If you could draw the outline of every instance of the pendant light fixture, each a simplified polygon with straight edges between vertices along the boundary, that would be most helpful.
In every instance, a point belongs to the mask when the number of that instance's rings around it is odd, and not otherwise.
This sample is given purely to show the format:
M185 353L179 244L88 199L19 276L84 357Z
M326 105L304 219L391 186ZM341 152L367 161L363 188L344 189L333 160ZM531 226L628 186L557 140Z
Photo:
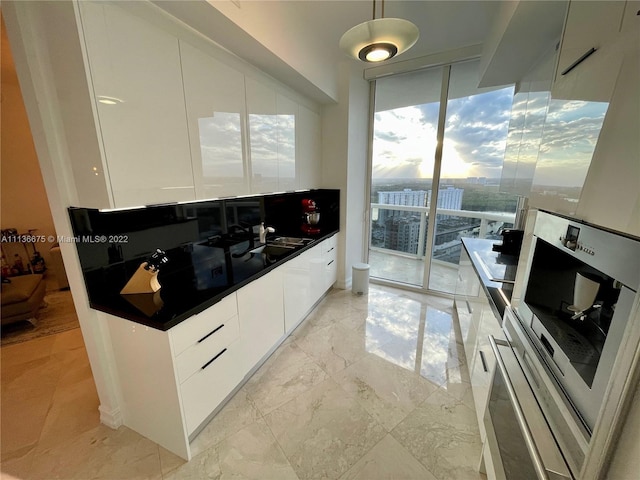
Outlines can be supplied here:
M367 62L379 62L389 59L406 51L415 44L419 36L418 28L410 21L397 18L384 18L384 0L382 0L382 17L376 20L376 2L373 0L373 19L352 27L341 37L339 45L341 49L351 57Z

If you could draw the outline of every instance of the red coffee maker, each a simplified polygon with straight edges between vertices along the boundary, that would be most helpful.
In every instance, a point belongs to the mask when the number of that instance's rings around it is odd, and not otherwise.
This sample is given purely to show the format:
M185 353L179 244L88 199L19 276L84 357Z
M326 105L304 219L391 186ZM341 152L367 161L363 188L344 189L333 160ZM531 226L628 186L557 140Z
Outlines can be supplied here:
M315 235L320 233L320 229L318 226L320 219L320 215L315 201L311 199L302 199L302 218L303 222L301 228L304 233L308 235Z

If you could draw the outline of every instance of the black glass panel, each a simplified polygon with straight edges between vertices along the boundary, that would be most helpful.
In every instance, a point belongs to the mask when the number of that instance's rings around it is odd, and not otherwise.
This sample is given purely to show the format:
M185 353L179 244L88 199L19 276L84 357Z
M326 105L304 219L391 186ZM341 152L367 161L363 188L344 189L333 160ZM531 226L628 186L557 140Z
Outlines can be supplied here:
M313 190L303 192L154 206L129 210L104 211L71 207L69 213L91 307L159 328L165 329L179 322L180 318L200 311L256 276L268 270L277 260L253 251L257 246L259 225L263 222L276 228L276 235L299 236L300 199L311 194L322 206L324 214L322 232L313 238L319 238L337 231L339 223L339 190ZM168 262L159 267L158 280L162 288L154 294L121 295L120 291L139 268L158 249L165 252Z

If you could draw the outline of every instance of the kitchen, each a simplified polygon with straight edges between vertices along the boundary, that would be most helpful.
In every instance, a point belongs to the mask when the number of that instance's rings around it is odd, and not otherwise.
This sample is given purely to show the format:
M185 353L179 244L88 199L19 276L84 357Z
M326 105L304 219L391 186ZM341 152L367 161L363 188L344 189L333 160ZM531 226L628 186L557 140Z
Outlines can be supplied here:
M323 90L336 94L339 88L343 89L340 94L348 97L349 111L347 119L341 103L326 107L322 114L323 135L331 139L322 151L321 174L324 180L321 186L341 189L340 233L338 237L338 287L348 287L350 265L362 259L363 218L365 190L362 172L366 170L368 83L363 81L359 72L353 73L343 67L340 73L343 83L332 88L325 83ZM638 189L618 187L601 190L602 183L634 182L633 175L623 173L634 166L621 163L620 170L609 168L594 160L594 170L599 168L599 182L592 174L588 177L585 187L590 194L578 215L594 223L637 234L637 230L633 230L634 213L638 203L623 196L623 201L616 201L615 195L628 195ZM65 253L76 265L74 283L76 287L74 291L85 305L81 320L84 335L95 339L97 345L88 348L100 397L101 411L104 415L103 421L107 424L109 415L116 411L118 402L109 385L109 365L104 362L100 338L104 336L101 323L89 321L97 315L89 308L80 268L72 246L68 245ZM49 193L51 203L58 202L57 225L61 225L62 233L72 235L65 206L104 207L99 197L109 197L101 172L82 177L74 171L67 179L78 191L77 198L67 199L59 195L71 195L63 189ZM625 128L611 128L607 130L610 149L607 157L619 159L620 163L633 158L634 139L630 141L631 136L624 133L630 128L627 124ZM135 182L127 185L127 172L134 181L136 176L124 169L124 178L118 179L118 186L123 186L122 194L114 189L115 203L110 207L135 206L135 198L126 197L127 193L139 191ZM73 149L77 149L82 153L95 152L97 143L78 137L68 146L74 159ZM296 97L299 109L305 107L309 123L321 121L314 111L314 106L304 99ZM67 72L77 68L72 55L57 59L53 67ZM77 115L92 109L66 111L66 116L75 115L75 122L82 123L88 119ZM64 173L59 169L53 168L53 162L45 173L51 180ZM191 14L191 24L197 25L197 12L184 11L181 15ZM69 91L82 92L82 85L68 84ZM96 205L78 201L82 198L98 199ZM318 94L318 86L307 87L306 92ZM280 191L272 185L265 185L263 191ZM188 200L176 195L184 193L184 189L176 191L175 200ZM310 161L311 169L317 168L320 162ZM307 140L312 145L319 140L311 136ZM77 132L86 133L87 128L80 125ZM92 180L90 175L100 179L102 185ZM101 117L101 123L115 120ZM632 152L632 156L624 154L625 148ZM115 175L117 170L113 167L108 173ZM303 187L316 186L306 181ZM69 39L62 37L55 41L62 42ZM65 116L65 111L54 114ZM619 142L617 135L626 141ZM44 30L53 28L45 25ZM297 78L291 85L296 86ZM153 152L159 156L163 152ZM255 89L261 88L254 84ZM124 199L121 205L119 199Z

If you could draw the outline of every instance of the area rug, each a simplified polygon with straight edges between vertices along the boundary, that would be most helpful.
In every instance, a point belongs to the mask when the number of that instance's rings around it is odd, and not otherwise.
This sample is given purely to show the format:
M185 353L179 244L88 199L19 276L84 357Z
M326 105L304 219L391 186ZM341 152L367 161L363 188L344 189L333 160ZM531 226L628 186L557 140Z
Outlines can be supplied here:
M22 321L2 326L1 331L1 345L3 346L27 341L42 337L64 332L75 328L79 328L79 324L72 299L71 292L67 290L61 291L50 291L46 293L43 307L41 307L36 316L37 322L35 326L26 321Z

